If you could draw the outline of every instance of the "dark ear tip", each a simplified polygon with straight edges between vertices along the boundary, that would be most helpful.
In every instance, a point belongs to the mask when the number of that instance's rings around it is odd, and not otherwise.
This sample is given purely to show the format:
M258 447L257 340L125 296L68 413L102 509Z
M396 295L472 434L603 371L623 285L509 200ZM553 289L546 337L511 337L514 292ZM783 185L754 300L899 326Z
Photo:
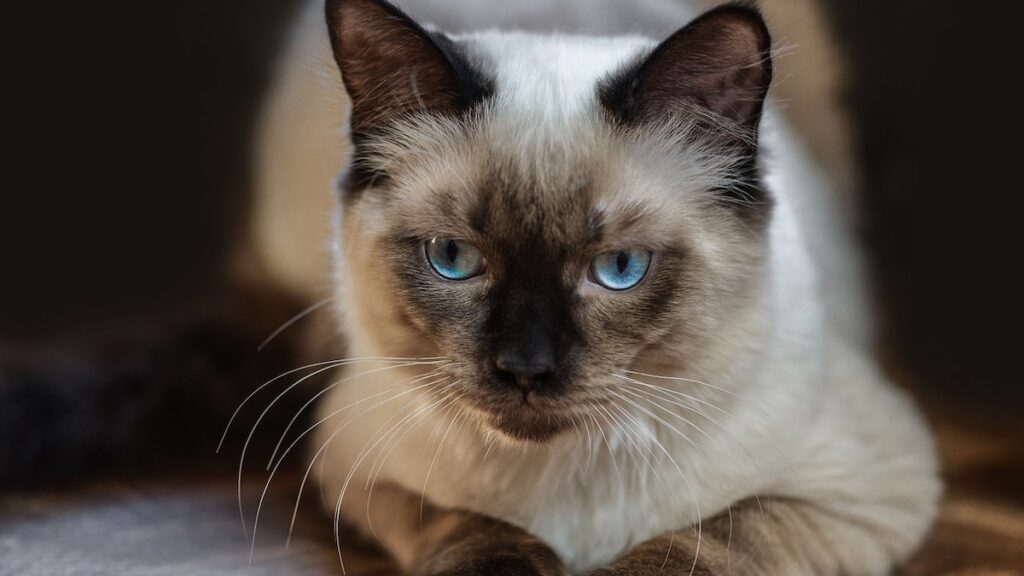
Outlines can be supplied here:
M329 37L335 54L335 58L339 65L343 65L341 58L342 51L345 47L347 38L346 31L357 28L364 29L369 27L360 23L384 21L389 18L393 18L398 21L409 21L408 17L398 8L386 0L326 0L324 5Z
M329 32L333 33L337 23L337 15L339 11L339 5L342 0L326 0L324 7L324 14L325 14Z
M399 9L389 2L385 0L325 0L325 11L328 25L332 30L336 28L340 21L344 12L354 10L381 10L389 14L402 14Z
M723 19L732 21L736 26L745 28L752 33L761 52L770 52L772 42L770 31L758 3L754 0L738 0L720 5L704 13L699 19Z
M751 0L735 0L737 1L727 2L708 10L705 14L726 13L731 13L740 16L746 17L754 21L759 21L763 22L763 16L758 2Z
M324 8L328 30L333 46L336 42L337 38L337 33L340 23L342 9L344 4L348 3L348 0L326 0Z

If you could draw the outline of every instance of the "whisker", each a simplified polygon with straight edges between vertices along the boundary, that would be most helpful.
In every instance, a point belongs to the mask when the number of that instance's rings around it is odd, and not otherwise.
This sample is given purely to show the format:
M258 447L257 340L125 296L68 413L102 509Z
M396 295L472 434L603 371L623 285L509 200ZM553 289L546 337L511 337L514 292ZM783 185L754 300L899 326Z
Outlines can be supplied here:
M465 410L463 406L452 419L451 423L445 433L442 437L437 449L425 476L419 509L419 522L421 529L423 522L423 515L426 489L432 472L436 464L441 452L447 438L457 420L461 417ZM458 396L454 402L456 402L463 396Z
M605 433L603 428L597 420L596 416L592 413L587 413L594 422L596 427L604 440L609 456L618 479L619 487L619 499L620 505L625 499L625 494L624 483L621 472L617 463L617 459L613 451L607 436Z
M674 411L665 407L656 401L654 396L645 396L626 387L618 387L618 389L639 399L647 402L670 415L677 418L687 425L693 428L711 442L720 444L719 440L714 438L694 423L688 419ZM651 413L647 413L681 435L685 435L670 425ZM635 403L634 405L646 412L646 410ZM699 446L693 445L699 450L702 450ZM696 413L703 415L699 412Z
M484 454L483 461L486 461L493 448L497 442L493 434L491 433L487 433L486 438L487 447Z
M337 365L329 365L304 376L290 385L277 395L258 416L244 444L241 452L237 477L237 489L240 518L246 531L244 509L242 502L242 479L246 454L258 427L269 412L283 396L303 382L323 372L334 369ZM346 380L372 373L421 364L430 364L430 362L410 362L408 363L400 364L367 370L348 377Z
M632 400L621 395L614 391L609 389L608 392L614 396L628 403L653 418L660 423L667 427L681 437L694 448L704 455L703 449L698 445L683 432L671 424ZM712 437L708 436L709 440Z
M713 389L729 395L738 400L744 400L733 392L721 387L701 381L687 378L665 376L652 374L630 370L622 370L623 373L637 375L651 378L678 381L699 384Z
M582 422L585 428L587 434L588 456L588 465L585 474L589 474L591 470L595 460L594 447L594 443L590 429L589 422L583 418Z
M329 297L308 307L285 322L271 333L257 348L258 352L262 351L272 340L297 322L335 300L335 297Z
M674 466L686 486L694 505L697 516L697 521L696 532L697 542L694 554L694 560L688 576L692 576L695 570L700 551L702 539L702 514L699 501L688 478L682 471L678 464L661 443L650 431L645 428L632 416L620 406L615 406L619 411L623 417L634 422L639 430L645 432L651 440ZM671 554L671 547L674 542L675 530L673 529L670 538L670 547L668 553ZM666 488L670 495L672 492ZM660 476L656 471L656 476Z
M615 417L613 413L606 406L596 406L602 413L607 422L612 422L616 431L639 452L640 448L632 438L619 419ZM623 444L626 454L633 463L634 470L639 469L639 462L636 455Z
M364 487L368 488L372 484L369 476L373 476L375 471L379 473L381 468L383 467L385 454L389 454L393 449L397 448L398 443L412 431L419 422L419 418L415 418L404 425L404 430L397 430L390 440L388 440L378 453L371 464L367 481ZM450 398L454 393L449 391L444 395L443 400ZM441 385L442 391L449 386L451 382ZM435 382L439 383L449 377L445 376L440 378ZM417 413L423 410L426 406L422 406L416 409ZM427 415L423 414L424 418Z
M270 486L277 472L287 456L301 441L304 437L328 420L337 416L346 411L372 399L380 396L390 391L395 386L390 386L388 389L372 396L362 398L334 411L321 419L305 430L289 444L273 468L265 484L259 500L254 522L250 555L251 560L254 549L261 509ZM286 547L290 545L292 529L297 515L299 500L301 496L301 492L312 466L312 462L307 468L300 488L300 493L294 510ZM361 412L357 417L362 415L376 407L380 406L405 394L401 394L397 394ZM349 419L339 428L342 429L355 419ZM428 383L413 389L414 390L428 386L433 383Z
M335 438L350 424L356 419L387 403L417 391L437 384L437 382L428 382L396 394L389 398L365 409L354 417L338 425L329 437L325 440L320 449L315 453L305 471L298 492L291 522L289 529L288 542L290 542L296 519L299 505L304 489L313 466L327 449ZM415 402L417 398L413 398L401 408L399 412ZM322 465L325 459L319 459ZM322 469L319 477L323 477Z
M452 381L440 385L440 391L443 392L443 396L427 405L421 406L415 410L414 418L408 422L401 428L395 431L390 440L386 440L384 444L372 463L365 487L370 487L372 475L379 474L384 465L386 458L411 431L430 413L440 405L450 401L455 396L455 392L449 390L454 386ZM443 381L446 377L442 377L437 382ZM441 409L447 409L447 404ZM430 409L426 413L423 409ZM398 416L394 415L392 419Z
M737 415L703 399L674 390L644 382L617 374L612 375L627 381L664 394L692 401L709 407L721 413L738 422L743 422ZM688 409L707 419L724 431L728 432L727 428L707 413L685 403L678 403L668 399L659 397L661 399ZM788 460L786 454L774 439L766 435L755 426L749 426L759 437L772 445L778 455L784 460ZM756 465L756 460L741 442L741 446ZM767 414L760 407L754 407L763 414ZM733 434L733 438L739 442L740 438Z
M423 406L417 409L418 414L404 426L404 430L395 433L391 442L382 449L382 454L378 456L379 462L373 462L369 476L367 489L367 526L374 537L380 540L373 525L370 510L374 488L377 480L393 450L397 448L404 438L438 408L438 403L427 406ZM444 410L450 407L454 401L455 392L450 390L440 402L449 402L439 409ZM442 386L443 389L449 386Z
M317 400L332 389L346 382L350 378L346 378L332 383L317 393L303 404L289 422L276 445L267 464L268 471L288 433L303 411L311 405ZM443 365L423 375L410 377L395 384L401 384L411 380L413 381L407 383L416 383L439 373L443 369ZM401 367L405 367L408 365L402 365Z
M577 471L582 474L586 474L585 469L581 466L575 450L571 450L570 453ZM578 423L576 420L574 415L570 415L569 419L572 424L575 436L578 441L581 437L581 434ZM570 476L566 475L565 481L569 481Z
M695 407L680 402L676 402L667 398L657 397L660 399L690 410L709 420L725 433L730 435L744 452L757 471L762 480L766 478L757 460L751 453L742 439L716 419ZM741 421L736 415L712 403L696 397L674 390L655 385L621 375L615 374L614 375L635 384L669 395L680 397L700 403L720 412L734 420ZM753 426L751 427L756 433L774 447L780 457L784 460L788 459L778 443ZM765 515L765 511L759 494L755 493L753 496L758 505L763 522ZM646 392L652 396L654 396L652 392ZM770 496L766 495L766 499L770 500ZM734 464L739 464L733 459Z
M364 358L342 358L333 360L314 363L292 369L280 374L264 383L259 386L243 399L239 405L232 414L227 423L217 446L216 453L220 452L222 448L232 424L243 407L257 394L271 384L287 376L307 369L329 365L341 366L362 361L402 361L425 360L440 360L444 358L399 358L377 357L366 357Z
M686 394L680 391L671 389L641 381L621 374L612 374L613 376L638 385L665 393L665 394L698 403L707 406L732 418L736 418L735 415L713 403L698 397ZM681 404L679 404L684 407L689 407ZM690 409L696 410L694 407Z
M725 433L730 435L736 442L739 447L743 450L763 481L766 477L757 460L750 452L742 439L716 419L692 406L667 398L656 396L651 392L644 392L650 396L647 401L670 414L672 414L688 422L678 414L651 400L653 398L668 402L690 410L707 419L717 426ZM759 493L754 493L752 496L757 504L763 525L767 522L765 506ZM636 380L625 378L626 380L640 385L649 386L654 390L668 393L675 391L656 386L652 386ZM703 403L717 409L733 418L737 418L730 413L712 404L701 401ZM758 543L754 547L755 551L764 538L763 534L759 539ZM730 458L738 468L739 464L731 455ZM639 397L638 391L635 390L631 392ZM770 495L765 495L765 499L770 501ZM769 439L759 432L758 434L763 438ZM748 552L748 556L752 554L753 550ZM622 388L623 391L630 391L626 388ZM700 399L694 399L700 402Z
M343 484L341 491L337 500L334 514L335 534L335 541L338 549L339 559L341 559L340 538L340 512L343 500L352 479L356 471L366 457L385 437L381 437L372 443L371 445L365 446L357 457L355 462L350 468L350 470ZM412 417L414 413L411 413L403 418L396 426L402 423Z

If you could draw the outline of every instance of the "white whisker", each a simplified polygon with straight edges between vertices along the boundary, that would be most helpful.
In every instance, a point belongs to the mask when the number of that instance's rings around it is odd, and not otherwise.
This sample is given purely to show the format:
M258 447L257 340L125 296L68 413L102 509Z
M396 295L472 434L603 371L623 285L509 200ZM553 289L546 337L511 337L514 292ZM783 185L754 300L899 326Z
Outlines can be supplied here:
M282 444L290 430L304 410L314 403L318 399L332 389L348 381L351 378L346 378L334 382L327 386L312 397L303 404L289 422L276 445L267 464L267 469L269 470ZM400 381L396 384L408 383L413 384L438 374L443 368L443 365L423 375L413 376ZM400 365L396 367L406 367L409 365Z
M695 570L700 551L702 535L702 514L700 506L700 501L697 497L692 485L676 461L652 432L641 425L636 419L620 406L615 406L619 411L623 417L635 423L637 430L645 432L653 443L673 465L686 486L694 505L697 516L697 521L696 532L697 542L694 555L694 560L688 576L692 576ZM674 528L670 537L670 547L667 554L671 554L671 546L674 541L675 533ZM670 495L674 492L666 488ZM663 486L665 482L659 481ZM656 475L660 477L656 471Z
M694 412L715 424L722 432L728 434L744 452L762 480L766 477L758 461L751 453L742 439L715 418L693 406L667 398L655 396L654 391L694 401L707 406L720 412L735 421L741 421L736 415L714 404L681 392L655 385L621 375L614 375L629 382L649 389L654 392L646 392L650 396L679 406ZM759 436L773 446L782 458L786 459L785 455L777 443L755 427L751 427ZM762 519L762 524L765 520L765 508L758 493L753 493L753 497L757 503ZM651 403L670 413L675 414L656 403ZM732 458L734 464L739 467L738 461ZM770 500L770 495L765 498ZM634 390L634 394L640 391Z
M250 559L253 553L260 514L264 500L274 477L287 456L300 442L304 437L328 420L337 416L346 411L366 402L389 392L394 387L392 386L387 389L374 395L362 398L334 411L321 419L305 430L289 444L273 468L265 484L259 500L252 533L252 540L250 554ZM303 477L293 514L288 536L286 547L290 545L292 532L296 518L302 490L312 465L312 460ZM361 412L356 418L375 408L401 397L405 392L395 395ZM348 420L335 430L336 434L355 419ZM434 383L427 383L406 392L427 387ZM319 450L313 460L320 454Z
M617 463L617 459L606 434L603 428L593 413L589 413L588 415L594 422L596 427L604 440L610 459L618 480L619 490L619 502L622 503L625 499L625 489L621 471Z
M698 397L686 394L680 391L644 382L634 378L631 378L622 374L613 374L614 377L651 389L659 391L668 395L676 397L682 400L690 401L707 406L731 418L736 418L735 415L713 403ZM680 406L689 407L681 403ZM696 408L690 407L692 410L696 411ZM706 418L710 418L702 413Z
M625 387L619 387L618 389L639 399L647 402L670 415L675 417L694 429L711 442L718 444L720 442L711 436L698 426L688 419L674 411L666 408L657 402L650 396L644 396L637 392ZM627 398L621 397L623 399L632 404L642 411L687 439L689 441L689 438L682 432L664 420ZM692 442L689 442L695 448L703 454L702 448ZM613 392L617 396L619 395Z
M437 449L425 476L421 497L419 509L419 524L422 529L425 494L430 477L440 455L442 449L448 436L457 420L461 417L465 410L465 407L461 407L452 420L445 433L442 437ZM456 402L463 396L459 396L453 401Z
M331 297L320 301L308 307L285 322L271 333L257 348L258 352L263 350L271 341L294 324L317 310L330 303L336 298Z
M388 454L396 448L399 442L411 432L419 421L419 418L415 418L404 426L405 429L397 431L392 437L381 449L370 466L370 476L373 476L375 471L379 472L383 466L386 454ZM434 381L438 384L450 376L444 376ZM443 399L446 400L454 393L448 391ZM446 389L450 383L440 385L442 390ZM415 410L419 413L426 406L421 406ZM368 476L366 487L370 486L371 481ZM424 413L424 417L428 414Z
M269 412L283 396L303 382L319 374L337 367L336 365L331 364L301 378L287 387L274 398L260 414L253 425L243 445L240 457L237 478L237 491L240 517L245 528L245 518L242 500L242 479L246 454L258 427ZM378 372L415 365L436 363L434 362L420 362L416 361L376 368L360 372L345 379L346 381L356 377Z
M404 426L404 430L400 430L395 433L389 445L385 445L378 456L379 464L376 460L372 465L367 483L367 499L366 503L367 525L372 535L380 541L372 522L370 511L374 486L390 455L408 434L438 409L440 403L448 402L439 408L444 410L451 406L454 401L455 392L450 391L438 402L416 409L417 415ZM442 385L442 389L448 387Z
M257 387L248 395L244 398L228 420L217 447L216 452L220 452L226 439L228 433L232 424L243 407L257 394L271 384L287 376L307 369L329 365L341 366L352 363L363 361L397 361L430 360L441 359L439 358L428 358L424 359L410 358L343 358L333 360L314 363L292 369L280 374Z
M341 561L340 533L340 513L345 494L357 469L373 449L388 436L386 435L379 438L363 448L352 465L343 484L337 500L334 513L335 535L335 540L339 556ZM413 416L415 412L407 415L394 426L400 425ZM344 571L344 565L342 560L342 567Z
M729 395L738 400L742 400L738 395L724 388L701 381L693 379L657 375L630 370L622 370L623 373L637 375L651 378L676 381L692 383L702 385Z
M321 466L326 459L320 458L329 447L332 441L354 420L383 405L414 392L436 385L438 382L429 382L398 393L387 399L365 409L354 417L338 425L332 433L324 442L321 447L314 455L306 469L300 484L289 532L289 543L293 531L299 504L304 488L314 464L320 459ZM402 407L402 410L415 402L418 398L414 398ZM322 467L319 478L323 478ZM361 403L366 399L358 401L352 404Z
M704 450L683 432L673 425L632 400L610 389L607 391L612 395L626 402L670 429L678 435L704 456Z

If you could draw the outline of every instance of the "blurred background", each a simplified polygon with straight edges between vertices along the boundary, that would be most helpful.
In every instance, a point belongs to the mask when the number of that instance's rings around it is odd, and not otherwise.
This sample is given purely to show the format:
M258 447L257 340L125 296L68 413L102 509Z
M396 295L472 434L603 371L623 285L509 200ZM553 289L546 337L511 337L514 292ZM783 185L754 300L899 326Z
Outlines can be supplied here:
M258 106L286 26L298 6L295 0L188 0L155 4L115 0L103 4L49 3L12 16L22 29L5 41L8 144L3 216L0 350L7 352L151 332L224 294L226 259L243 239L249 197L248 164ZM977 407L1014 414L1024 400L1020 374L1021 314L1019 184L1021 116L1015 84L1020 68L1015 25L1006 3L860 0L818 0L848 68L839 95L850 112L859 183L860 226L883 308L883 349L892 366L925 394L963 411ZM811 69L801 74L834 74L833 70Z
M182 0L160 3L113 0L103 3L47 3L12 7L4 40L5 162L0 223L0 362L46 364L93 349L156 340L198 318L208 322L227 303L272 327L295 311L291 304L235 301L227 260L244 243L250 200L249 162L259 104L287 26L299 4L294 0ZM820 8L846 68L839 90L840 102L850 113L859 234L867 252L881 314L881 348L889 371L925 405L933 422L1021 446L1020 416L1024 407L1022 288L1021 136L1023 125L1017 85L1021 71L1018 22L1011 2L916 0L808 0ZM978 482L981 489L1019 494L1022 463L1018 458ZM833 75L835 70L809 67L801 75ZM961 458L984 449L968 441ZM828 131L812 121L804 128Z

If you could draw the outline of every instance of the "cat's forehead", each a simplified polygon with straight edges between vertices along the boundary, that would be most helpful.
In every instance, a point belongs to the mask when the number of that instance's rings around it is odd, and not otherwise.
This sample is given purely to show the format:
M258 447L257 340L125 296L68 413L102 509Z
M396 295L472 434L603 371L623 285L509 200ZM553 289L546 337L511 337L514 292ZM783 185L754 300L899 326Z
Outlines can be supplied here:
M640 243L658 242L660 235L677 227L673 225L700 211L698 201L709 186L706 170L692 156L672 145L659 146L656 135L631 136L616 129L594 108L568 117L546 118L543 111L528 113L500 107L496 102L486 108L469 124L421 123L403 129L404 137L417 140L415 145L404 144L398 156L387 204L404 216L405 232L426 236L437 234L465 237L469 235L545 237L553 243L579 245L613 235L622 244L632 238Z
M610 121L597 96L601 81L650 46L650 41L640 37L598 38L495 33L458 38L495 77L494 95L467 117L415 116L400 124L385 139L370 146L379 171L393 175L388 203L406 216L407 229L418 234L444 233L462 236L469 227L484 228L487 221L507 224L491 228L489 233L504 230L582 238L596 227L620 230L643 220L655 231L659 222L675 222L699 211L710 190L722 185L722 156L704 148L679 126L646 126L627 129Z
M594 85L655 44L652 40L639 36L598 37L559 34L541 35L519 32L486 32L456 38L476 60L478 64L495 82L495 95L501 106L526 112L540 109L553 114L570 115L578 113L592 105L595 98Z

